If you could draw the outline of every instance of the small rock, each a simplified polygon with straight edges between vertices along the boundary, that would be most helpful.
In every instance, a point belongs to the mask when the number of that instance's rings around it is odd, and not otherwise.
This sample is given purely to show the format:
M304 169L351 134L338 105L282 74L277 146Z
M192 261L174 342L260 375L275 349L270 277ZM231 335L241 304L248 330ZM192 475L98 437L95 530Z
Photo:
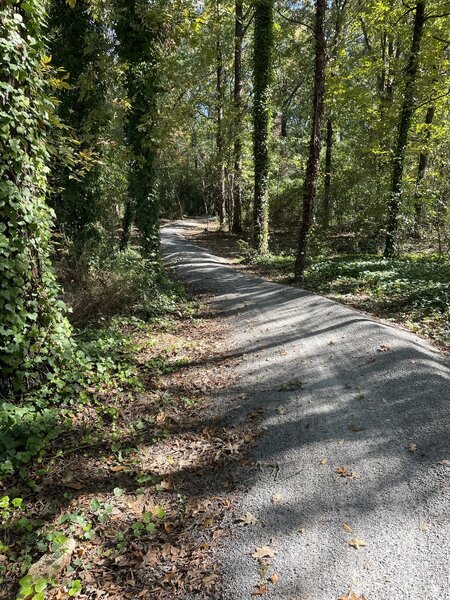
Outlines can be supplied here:
M69 538L62 546L58 552L44 555L29 568L28 575L30 576L35 580L41 578L49 580L55 577L69 565L71 558L76 546L76 542L73 538Z

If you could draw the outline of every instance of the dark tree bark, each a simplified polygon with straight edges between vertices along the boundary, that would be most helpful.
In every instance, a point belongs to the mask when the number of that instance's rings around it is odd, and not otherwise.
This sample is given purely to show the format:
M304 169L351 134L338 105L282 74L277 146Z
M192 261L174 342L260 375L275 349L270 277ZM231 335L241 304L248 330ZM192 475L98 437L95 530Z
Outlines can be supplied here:
M323 229L328 229L330 224L331 209L332 203L331 179L332 175L332 161L333 139L333 127L331 117L327 120L326 143L325 172L324 185L323 224Z
M412 41L405 74L406 80L396 146L394 153L392 169L392 184L388 207L388 215L385 248L384 257L392 257L396 251L397 244L399 211L402 194L402 183L405 153L413 110L414 100L414 89L417 76L420 48L425 20L425 0L419 0L416 5L415 10L414 24Z
M233 195L233 209L232 232L239 235L242 231L242 141L241 139L242 133L242 50L244 33L243 18L243 0L235 0L235 32L234 41L235 45L234 52L234 98L235 120L234 149Z
M333 126L332 113L327 120L326 143L325 173L324 184L323 210L322 227L327 230L330 225L332 205L332 166L333 162L332 158L333 154ZM348 4L348 0L335 0L334 4L335 18L335 25L333 38L331 44L331 48L330 57L333 62L336 59L343 21L344 13ZM333 71L332 76L338 75Z
M312 223L314 206L317 192L317 184L321 143L321 126L323 115L325 80L326 46L324 24L326 8L326 0L316 0L315 37L315 61L313 107L311 134L309 148L309 155L305 177L303 197L303 206L297 256L295 266L295 280L300 283L303 279L306 262L306 256L308 244L308 239Z
M282 138L287 138L288 136L288 126L287 128L288 121L286 112L281 113L281 125L280 134Z
M159 254L159 199L156 189L156 176L155 161L157 149L153 140L157 109L158 77L157 52L156 48L160 35L159 29L146 18L147 5L145 0L119 0L115 29L119 43L118 48L119 57L127 64L125 76L125 86L131 107L126 116L124 127L126 139L131 153L128 176L128 201L125 208L121 245L123 249L128 242L131 223L134 221L140 233L141 251L144 257L154 260Z
M270 86L272 67L273 35L273 0L255 0L254 33L254 98L253 115L254 131L253 148L255 177L254 182L253 242L255 248L259 254L266 254L268 250L268 189L269 167L269 126L271 109L270 104Z
M125 251L129 244L131 232L131 228L134 220L134 206L133 202L128 198L125 203L124 212L122 219L122 230L120 240L120 250Z
M421 183L424 177L428 161L428 151L426 147L420 152L415 185L414 202L415 219L414 220L414 237L420 238L420 229L422 221L423 206L422 203ZM427 108L425 119L425 124L428 126L432 123L434 117L435 109L434 105ZM426 143L428 143L431 133L429 127L427 127L425 136L426 138Z
M217 203L219 218L220 230L223 230L225 225L225 179L224 156L223 112L224 98L223 63L222 46L220 36L220 31L218 31L216 45L216 138L216 157L217 179ZM220 24L219 4L220 0L217 0L217 24Z

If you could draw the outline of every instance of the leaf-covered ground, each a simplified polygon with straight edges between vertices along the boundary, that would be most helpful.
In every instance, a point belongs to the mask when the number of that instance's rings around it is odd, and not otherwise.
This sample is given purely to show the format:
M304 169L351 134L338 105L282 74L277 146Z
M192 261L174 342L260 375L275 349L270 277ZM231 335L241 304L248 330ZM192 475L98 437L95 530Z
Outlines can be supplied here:
M67 598L152 599L199 597L215 597L220 587L220 576L214 554L215 545L226 534L233 506L233 494L246 460L246 451L257 435L252 415L238 428L228 427L216 419L209 400L229 379L230 360L225 355L225 334L203 306L149 324L134 319L115 322L116 341L122 345L117 369L122 375L105 384L91 387L84 405L76 405L65 414L64 431L38 461L4 482L2 492L11 502L4 501L2 537L0 552L1 598L63 599ZM64 551L68 540L74 540L75 548L68 566L55 577L26 577L29 568L40 556Z
M316 257L311 260L305 275L305 288L366 311L404 326L416 333L429 338L447 349L450 345L450 261L448 257L429 254L407 254L395 259L386 259L378 255L360 253ZM292 253L272 254L264 258L252 256L235 236L217 232L212 229L204 232L201 228L189 232L195 242L208 248L212 252L232 259L239 268L282 283L291 283L294 275L294 257Z

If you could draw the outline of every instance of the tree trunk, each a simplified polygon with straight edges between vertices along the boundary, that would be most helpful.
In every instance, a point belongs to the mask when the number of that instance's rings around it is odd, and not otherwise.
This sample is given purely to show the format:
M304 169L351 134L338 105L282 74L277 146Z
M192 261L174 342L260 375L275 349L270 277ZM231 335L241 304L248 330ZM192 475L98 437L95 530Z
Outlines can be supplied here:
M420 238L420 229L422 221L423 206L421 201L422 195L420 188L422 180L423 180L427 166L428 160L428 150L426 146L420 153L417 173L415 185L414 202L415 219L414 222L414 237L418 239ZM435 111L435 106L429 106L425 118L425 124L428 126L432 123ZM427 145L431 134L429 127L426 128L426 143Z
M254 163L254 200L253 223L253 244L258 253L262 255L268 253L268 190L269 168L269 142L270 102L270 86L272 66L273 34L273 0L255 0L254 33L254 102L253 111L254 133L253 145Z
M311 135L309 149L309 155L305 177L303 199L302 221L300 231L297 256L295 266L295 280L299 282L303 281L306 262L306 256L308 244L308 239L312 223L314 206L316 197L321 143L321 126L323 114L325 83L326 44L324 23L326 7L326 0L316 0L315 39L315 61L313 107Z
M126 115L124 130L127 142L131 151L128 179L129 198L125 210L121 246L127 245L128 226L133 218L140 233L141 252L144 257L154 260L159 254L159 200L156 188L156 172L155 168L156 148L154 140L154 118L157 111L158 71L156 46L159 35L157 28L146 17L147 6L145 0L141 0L130 3L126 0L120 0L118 6L118 14L115 28L119 42L118 48L120 57L127 65L125 84L129 101L131 106Z
M331 208L332 202L331 187L332 165L333 134L333 127L330 117L327 121L326 144L325 170L324 189L323 223L323 228L328 229L330 224Z
M242 49L244 33L243 20L243 0L235 0L235 35L234 40L235 44L234 53L234 98L235 120L234 149L233 197L233 211L232 232L239 235L242 231L242 139L241 141L242 132Z
M220 36L220 31L218 31L216 45L216 142L217 193L217 205L218 209L220 230L223 231L225 224L225 180L224 157L223 115L224 94L223 75L223 63L222 48ZM219 0L217 0L217 26L220 27Z
M131 228L133 223L134 217L134 204L130 197L125 202L124 212L122 220L122 228L120 242L120 250L125 251L129 244L131 232Z
M388 208L388 217L384 257L392 257L397 250L398 221L402 191L402 183L405 153L413 110L414 100L414 89L417 76L420 48L425 20L425 0L418 0L415 10L414 27L411 48L406 69L406 81L400 118L397 142L393 158L392 173L392 185Z
M46 17L44 4L32 3L25 9L19 0L0 3L0 28L1 34L0 81L2 85L0 121L0 231L1 249L0 272L0 395L4 401L11 392L22 392L36 384L42 377L52 387L47 378L53 373L59 374L64 367L64 361L71 358L70 326L63 315L64 307L59 298L61 294L51 264L50 257L54 250L51 240L52 213L45 201L47 189L47 173L51 158L47 148L48 137L54 118L53 109L47 96L48 90L42 75L41 62L44 58Z

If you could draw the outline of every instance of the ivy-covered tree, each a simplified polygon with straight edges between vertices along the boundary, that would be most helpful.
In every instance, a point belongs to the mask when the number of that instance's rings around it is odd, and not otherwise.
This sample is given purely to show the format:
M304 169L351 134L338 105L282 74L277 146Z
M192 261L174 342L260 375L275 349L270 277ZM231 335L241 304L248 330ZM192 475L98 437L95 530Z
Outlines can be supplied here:
M315 47L314 88L312 104L312 117L308 159L304 184L302 218L297 255L295 265L295 277L297 281L302 282L306 265L306 256L317 191L318 171L322 136L321 129L324 105L326 48L325 29L326 0L316 0L315 23L314 35Z
M156 186L157 182L155 168L156 150L154 136L157 112L158 72L158 50L157 46L160 30L158 11L143 0L117 0L115 11L116 18L115 29L118 40L118 53L125 67L126 88L129 106L126 116L125 133L132 156L129 172L128 199L123 220L121 247L125 248L128 244L131 226L134 220L140 233L142 253L149 258L154 258L158 255L159 241L159 200Z
M111 61L108 34L105 23L94 17L92 3L87 0L78 0L74 5L64 0L53 0L50 5L48 25L52 63L64 72L60 81L61 90L57 90L59 115L64 124L70 128L77 143L75 157L79 159L76 166L55 162L52 169L52 183L54 187L52 204L56 211L58 224L71 241L73 258L78 258L88 243L91 248L100 241L99 222L101 218L101 189L100 185L102 149L101 138L112 116L111 106L107 104L108 71Z
M416 4L411 45L405 73L405 86L398 130L398 135L393 157L392 176L392 186L388 206L388 215L385 250L384 255L389 258L395 253L397 244L399 211L402 193L402 181L403 177L405 153L414 106L414 93L419 63L419 57L424 25L426 20L425 11L426 4L425 0L419 0Z
M254 39L253 72L254 84L253 113L254 131L253 148L255 173L254 178L253 235L253 244L258 253L262 255L268 253L268 206L269 164L269 128L271 111L270 88L272 72L273 34L273 0L255 0L254 29Z
M59 291L49 258L52 248L50 241L53 213L45 203L48 153L46 146L46 137L50 118L54 109L52 102L46 93L43 73L48 62L43 41L46 3L39 0L11 0L0 6L0 279L2 283L0 293L0 387L2 391L29 389L38 381L42 373L55 368L71 351L69 324L63 315L64 308L58 297Z

